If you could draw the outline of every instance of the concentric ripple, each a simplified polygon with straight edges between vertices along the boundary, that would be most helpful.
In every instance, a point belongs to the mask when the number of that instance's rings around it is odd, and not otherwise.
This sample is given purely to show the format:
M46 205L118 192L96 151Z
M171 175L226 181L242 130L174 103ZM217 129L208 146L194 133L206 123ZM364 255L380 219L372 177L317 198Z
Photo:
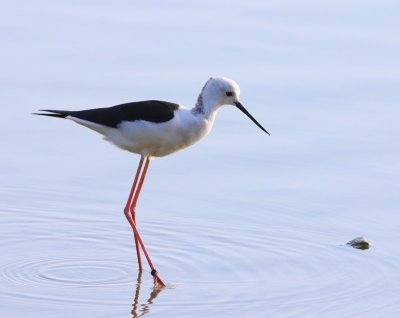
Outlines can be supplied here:
M26 259L4 265L0 268L1 272L0 280L5 280L17 284L29 286L37 286L42 285L64 287L96 287L116 285L128 285L132 283L131 273L132 271L128 262L114 259L106 260L61 259L56 260L48 259Z

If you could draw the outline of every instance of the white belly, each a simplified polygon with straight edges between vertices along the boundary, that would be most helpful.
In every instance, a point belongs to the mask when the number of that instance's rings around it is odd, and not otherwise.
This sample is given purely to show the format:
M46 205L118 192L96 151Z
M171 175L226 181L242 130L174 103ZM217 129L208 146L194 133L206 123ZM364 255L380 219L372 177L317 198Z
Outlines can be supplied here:
M131 122L124 122L116 128L112 128L99 125L84 121L71 117L71 119L78 123L94 130L104 135L105 139L125 150L145 156L161 157L180 150L189 146L198 141L209 133L212 127L214 117L207 119L195 115L188 109L183 108L176 111L174 117L169 121L162 123L155 123L139 120Z

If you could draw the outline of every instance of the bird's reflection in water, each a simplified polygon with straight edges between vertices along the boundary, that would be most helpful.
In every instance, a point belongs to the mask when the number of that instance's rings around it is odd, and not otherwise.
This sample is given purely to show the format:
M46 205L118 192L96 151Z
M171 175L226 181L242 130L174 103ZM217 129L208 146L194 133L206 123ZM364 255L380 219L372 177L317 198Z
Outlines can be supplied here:
M142 271L139 270L137 280L135 293L132 311L131 311L133 318L141 317L142 316L146 314L150 311L150 307L154 300L163 289L158 287L153 288L151 292L149 297L145 303L139 303L141 285L142 283Z

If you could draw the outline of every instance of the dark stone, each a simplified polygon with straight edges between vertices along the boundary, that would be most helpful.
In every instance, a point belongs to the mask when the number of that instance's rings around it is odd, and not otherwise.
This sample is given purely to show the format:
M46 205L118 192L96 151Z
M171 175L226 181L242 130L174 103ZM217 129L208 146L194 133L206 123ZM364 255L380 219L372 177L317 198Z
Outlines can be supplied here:
M364 237L358 237L346 243L346 245L348 245L354 248L364 250L369 249L371 245L371 241L367 239Z

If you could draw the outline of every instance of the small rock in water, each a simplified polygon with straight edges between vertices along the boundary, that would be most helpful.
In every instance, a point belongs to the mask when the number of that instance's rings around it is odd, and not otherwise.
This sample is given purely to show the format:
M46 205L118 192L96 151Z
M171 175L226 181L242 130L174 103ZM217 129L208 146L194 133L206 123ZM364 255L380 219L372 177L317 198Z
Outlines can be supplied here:
M368 249L369 249L370 245L371 245L371 241L367 239L364 237L358 237L346 243L346 245L352 246L354 248L363 250Z

